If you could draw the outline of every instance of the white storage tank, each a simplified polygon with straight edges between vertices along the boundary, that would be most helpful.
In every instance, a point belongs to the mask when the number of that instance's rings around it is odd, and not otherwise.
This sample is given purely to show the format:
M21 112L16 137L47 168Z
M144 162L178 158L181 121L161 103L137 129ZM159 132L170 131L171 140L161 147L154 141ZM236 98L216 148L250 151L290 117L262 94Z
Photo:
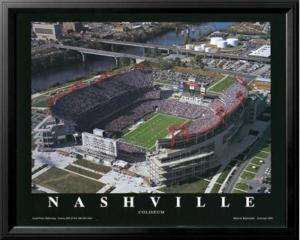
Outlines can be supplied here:
M204 48L200 45L195 45L194 48L195 51L204 51Z
M206 53L210 53L211 51L211 47L205 47L205 51Z
M227 47L227 41L223 40L222 41L218 41L216 45L217 45L218 48L222 48L222 49Z
M231 46L237 46L239 42L237 38L228 38L227 40L227 44Z
M217 45L217 42L222 41L223 41L223 38L221 37L211 37L210 40L210 44L213 45Z
M186 44L185 48L187 49L185 50L193 50L194 45L192 44Z

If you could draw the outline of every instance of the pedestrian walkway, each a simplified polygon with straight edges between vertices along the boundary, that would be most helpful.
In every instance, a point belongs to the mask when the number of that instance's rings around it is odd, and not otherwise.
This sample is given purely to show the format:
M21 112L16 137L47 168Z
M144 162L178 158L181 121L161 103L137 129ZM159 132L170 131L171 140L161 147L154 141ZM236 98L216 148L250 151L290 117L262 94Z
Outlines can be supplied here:
M218 193L222 193L223 189L224 189L226 184L228 180L231 176L233 172L234 172L237 167L236 164L230 171L227 176L225 180L223 182L218 192Z
M221 166L218 171L219 171L210 181L206 189L205 188L205 193L210 193L217 180L224 170L227 165L228 164L225 164Z
M36 178L37 177L51 168L53 166L48 166L44 168L32 175L32 179Z

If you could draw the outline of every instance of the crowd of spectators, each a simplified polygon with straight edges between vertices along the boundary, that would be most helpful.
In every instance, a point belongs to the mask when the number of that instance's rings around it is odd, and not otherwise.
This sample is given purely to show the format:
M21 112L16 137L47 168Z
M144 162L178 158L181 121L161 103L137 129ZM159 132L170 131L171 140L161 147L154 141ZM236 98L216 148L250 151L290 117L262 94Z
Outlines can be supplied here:
M247 94L246 88L243 86L239 84L234 84L223 94L222 94L220 98L224 101L226 109L227 112L229 113L233 111L237 108L237 106L241 104L242 100L246 98ZM240 97L239 95L240 93Z
M114 109L121 107L122 103L135 100L131 98L138 98L145 92L151 90L152 84L151 74L140 70L133 70L128 72L113 76L98 83L73 91L57 100L55 105L51 108L53 115L63 119L76 121L83 118L88 117L95 112L96 115L105 115L104 111L107 109L111 112ZM149 93L149 98L153 94L159 94L157 93Z
M161 102L162 101L156 100L151 100L149 101L145 101L140 104L134 108L127 112L127 114L121 115L118 117L109 122L108 123L104 128L106 131L115 132L120 132L127 127L134 124L142 118L147 115L155 111Z
M189 126L189 131L191 134L196 133L203 133L219 125L223 121L223 117L227 115L232 113L236 108L238 108L247 94L246 88L240 84L236 83L226 90L220 97L213 100L210 106L210 110L207 110L204 115L200 118L198 118L192 122ZM224 114L218 115L218 111L222 109Z
M180 102L175 100L164 100L159 107L159 111L172 115L179 116L177 117L182 117L192 119L198 118L202 116L206 110L206 109L200 106L184 102Z
M128 73L112 77L99 83L77 90L58 100L52 109L53 112L61 117L70 117L76 119L77 123L84 128L88 126L94 126L100 123L102 129L112 133L120 133L126 128L135 124L142 119L155 111L190 119L192 120L188 127L190 134L195 134L200 135L216 127L221 123L222 119L218 112L221 110L224 114L231 114L240 104L247 93L245 87L238 83L232 85L216 98L202 106L172 99L163 99L163 91L152 86L151 76L142 72L142 70L133 70ZM137 157L145 154L145 150L127 143L120 142L119 148L121 152Z
M119 140L117 143L118 154L119 158L121 157L125 157L127 162L129 160L135 161L138 160L145 160L146 154L146 150L138 146L123 142L124 141Z

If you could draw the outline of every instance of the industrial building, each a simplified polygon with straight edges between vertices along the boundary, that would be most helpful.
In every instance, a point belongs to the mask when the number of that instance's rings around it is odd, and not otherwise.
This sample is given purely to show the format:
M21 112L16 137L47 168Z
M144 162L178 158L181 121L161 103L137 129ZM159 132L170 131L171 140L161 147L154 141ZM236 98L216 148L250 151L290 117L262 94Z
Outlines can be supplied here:
M79 32L83 30L83 26L81 22L63 22L62 25L62 29L65 34L69 33L70 32Z
M60 23L44 23L40 22L42 23L33 23L32 26L33 31L38 39L41 40L54 40L56 41L62 34L62 27Z
M63 121L56 118L50 116L50 117L46 118L42 123L35 128L35 130L39 135L39 140L38 144L43 147L54 147L67 141L71 141L75 140L73 134L75 134L75 125L70 122L66 121Z

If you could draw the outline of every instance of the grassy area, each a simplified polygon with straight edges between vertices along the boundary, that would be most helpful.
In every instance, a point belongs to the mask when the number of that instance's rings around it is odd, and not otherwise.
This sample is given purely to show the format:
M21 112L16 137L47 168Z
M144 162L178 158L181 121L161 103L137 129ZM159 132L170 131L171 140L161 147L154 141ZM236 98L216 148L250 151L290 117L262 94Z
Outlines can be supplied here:
M243 172L241 176L242 179L249 180L254 178L255 176L255 174L254 173L244 172Z
M74 162L74 164L81 165L79 166L85 167L89 169L94 170L101 173L106 173L110 171L111 169L111 167L106 166L94 163L90 161L83 159L79 159Z
M48 103L49 97L50 96L42 95L38 97L37 97L32 100L32 107L48 107Z
M270 153L261 152L260 152L256 155L257 157L266 158L269 154Z
M168 127L174 124L180 124L185 122L188 120L174 116L159 113L155 115L150 119L142 124L134 130L124 135L123 138L126 141L143 147L149 149L151 149L155 147L155 143L157 139L163 138L167 136L168 134Z
M171 186L160 189L160 191L168 193L204 193L209 183L209 182L203 179L199 180L197 180L193 182L183 183L185 184L175 185Z
M34 179L33 178L33 183L47 188L60 193L95 193L101 189L106 184L97 181L91 180L67 171L53 167L51 168Z
M218 184L214 184L213 189L212 187L211 193L218 193L218 192L220 188L222 186Z
M263 149L260 149L267 152L271 152L271 144L267 144L263 146Z
M264 162L265 161L259 158L255 158L255 156L251 161L251 163L258 165L262 165Z
M246 170L253 173L257 173L259 169L259 167L255 165L249 164L246 168Z
M249 187L246 183L242 183L240 182L236 184L235 187L235 188L240 189L246 191L250 190L249 189Z
M271 152L271 146L266 146L268 147L264 147L263 149L260 150L267 152Z
M225 168L221 175L219 176L216 182L222 184L227 177L231 169L229 168Z
M83 169L72 165L68 165L66 168L66 169L77 173L89 177L96 179L100 179L102 176L103 175L99 174Z
M233 77L229 76L227 77L222 80L221 80L214 85L211 86L208 90L215 92L220 92L225 90L231 86L231 85L235 83L235 79Z

